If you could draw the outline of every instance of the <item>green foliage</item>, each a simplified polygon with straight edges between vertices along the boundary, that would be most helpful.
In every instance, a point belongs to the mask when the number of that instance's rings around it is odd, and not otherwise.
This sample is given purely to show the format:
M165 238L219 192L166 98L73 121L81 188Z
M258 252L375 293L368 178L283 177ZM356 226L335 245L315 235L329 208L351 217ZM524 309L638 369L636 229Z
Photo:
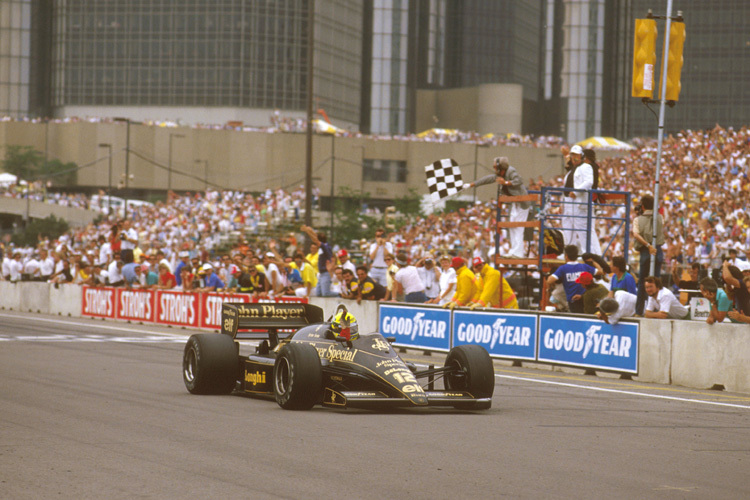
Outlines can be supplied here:
M2 170L8 173L15 175L20 179L26 180L35 178L37 172L44 162L43 155L29 146L7 145L4 158L2 162Z
M364 200L370 195L346 186L340 186L338 195L334 201L334 228L329 228L329 237L333 235L329 242L333 244L338 244L346 248L350 246L352 240L358 240L364 238L372 238L375 229L380 223L377 218L361 214L361 208Z
M416 217L424 216L421 209L421 198L416 189L410 188L407 195L395 199L394 204L397 211L410 220Z
M39 173L41 177L50 181L56 186L74 186L77 182L77 172L78 166L73 162L64 163L57 159L56 159L43 163Z
M463 208L467 208L473 205L471 201L451 200L446 200L446 204L445 208L444 213L451 213L459 211L459 209Z
M23 232L13 235L12 240L16 246L35 246L41 237L48 237L50 240L55 239L69 230L69 225L64 219L58 219L53 215L43 219L32 219Z
M57 186L71 186L77 184L77 175L78 165L72 162L64 163L57 159L50 160L45 162L42 153L29 146L7 145L4 158L2 162L2 170L15 175L20 179L31 181L43 179L51 182Z

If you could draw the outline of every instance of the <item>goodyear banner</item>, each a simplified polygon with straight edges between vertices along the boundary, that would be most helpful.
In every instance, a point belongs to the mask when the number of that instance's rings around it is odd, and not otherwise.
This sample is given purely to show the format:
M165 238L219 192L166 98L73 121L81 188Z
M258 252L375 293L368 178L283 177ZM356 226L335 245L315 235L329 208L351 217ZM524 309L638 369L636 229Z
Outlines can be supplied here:
M405 347L446 352L450 350L450 339L451 311L440 308L434 308L421 306L391 305L380 304L378 324L380 333L386 337L392 336L396 338L395 345Z
M637 323L620 322L616 326L592 319L539 315L539 338L538 361L595 369L600 369L637 374L638 370L639 327Z
M493 312L480 312L456 311L453 315L453 345L478 344L485 348L491 356L498 357L531 360L535 360L536 355L537 325L537 314L513 314Z

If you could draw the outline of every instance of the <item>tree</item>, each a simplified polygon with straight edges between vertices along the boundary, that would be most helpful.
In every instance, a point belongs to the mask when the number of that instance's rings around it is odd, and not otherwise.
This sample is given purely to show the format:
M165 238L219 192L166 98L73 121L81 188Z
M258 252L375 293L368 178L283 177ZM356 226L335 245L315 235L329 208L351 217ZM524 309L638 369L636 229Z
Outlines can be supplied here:
M421 209L421 198L415 188L409 188L408 193L404 196L395 199L394 204L396 210L410 220L416 217L420 217L424 216Z
M55 239L67 232L69 228L69 224L64 219L58 219L53 215L43 219L32 219L26 227L23 232L13 235L12 240L16 246L26 246L35 247L41 237L47 237L51 240Z
M44 161L42 153L29 146L11 145L7 145L4 158L2 162L2 170L8 173L15 175L20 179L35 179Z
M340 186L338 195L334 201L334 219L335 223L334 240L331 242L346 248L350 246L352 240L359 240L363 238L371 238L378 219L374 217L362 214L360 209L362 205L363 200L369 197L369 194L354 190L346 186Z
M40 177L50 181L57 186L71 186L77 184L77 174L78 166L73 162L64 163L57 159L56 159L43 163L40 170Z

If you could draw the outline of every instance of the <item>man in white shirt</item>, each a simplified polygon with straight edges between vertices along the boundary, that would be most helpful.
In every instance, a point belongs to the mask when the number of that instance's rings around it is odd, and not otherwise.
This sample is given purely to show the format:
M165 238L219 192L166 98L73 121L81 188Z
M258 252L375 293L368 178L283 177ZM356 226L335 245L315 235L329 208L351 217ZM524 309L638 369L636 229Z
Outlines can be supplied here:
M8 266L9 272L9 280L13 282L21 281L23 270L22 256L20 252L15 252L12 259L10 261Z
M649 276L644 279L645 290L648 297L648 301L643 315L648 318L671 319L685 319L688 315L689 311L687 307L681 304L671 291L663 287L660 279L653 276Z
M440 290L439 280L440 280L441 273L439 269L435 264L434 259L428 255L416 263L416 266L425 288L425 294L430 302L439 296Z
M387 286L387 269L388 265L385 261L386 255L393 255L393 245L385 239L385 231L381 228L377 228L375 236L375 242L371 244L368 252L368 256L371 262L369 276L375 281L383 286Z
M285 279L275 262L276 256L273 252L266 252L263 257L263 265L266 271L266 276L271 287L270 292L274 295L281 295L286 287Z
M39 262L40 260L40 281L48 281L52 275L55 271L55 261L49 254L48 250L41 248Z
M563 204L563 215L569 216L562 218L561 223L566 245L571 244L577 245L581 254L587 251L587 225L588 203L589 197L586 191L567 191L564 196L569 201ZM584 160L582 147L575 145L570 150L570 161L572 167L565 177L564 187L585 190L593 189L594 179L594 171L592 166ZM592 218L592 228L589 237L591 253L601 255L601 248L594 225L594 221Z
M597 317L604 322L611 324L617 324L622 317L634 316L637 299L636 295L623 290L619 290L614 293L614 298L606 298L600 301L598 308Z
M127 219L123 221L122 230L120 234L121 244L121 254L123 262L127 264L134 261L134 251L138 244L138 233L132 226L130 220Z
M337 256L339 260L342 269L349 269L352 273L356 275L356 267L353 262L349 259L349 255L347 249L342 249L337 252Z
M26 261L23 265L22 279L26 281L40 281L40 261L36 259L36 255L31 255Z
M408 265L406 253L400 252L396 258L396 264L399 268L394 277L394 288L396 289L393 294L394 297L399 295L399 291L403 293L405 302L412 303L424 303L428 300L425 294L425 287L415 266Z
M125 284L124 278L122 272L122 270L124 263L120 255L115 255L113 261L109 265L107 269L107 277L109 286L121 286Z

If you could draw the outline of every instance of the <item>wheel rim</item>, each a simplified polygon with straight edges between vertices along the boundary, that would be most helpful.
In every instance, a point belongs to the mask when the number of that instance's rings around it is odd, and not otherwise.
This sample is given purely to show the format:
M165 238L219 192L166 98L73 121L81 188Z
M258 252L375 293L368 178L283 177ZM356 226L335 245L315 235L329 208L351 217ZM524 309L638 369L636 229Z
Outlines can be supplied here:
M290 366L288 360L284 357L279 359L278 365L275 372L275 383L276 389L278 394L284 394L288 389L291 376L291 371Z
M461 364L457 359L452 359L449 365L456 369L456 372L449 374L446 379L449 385L449 389L456 390L463 390L467 388L468 382L466 374L466 371Z
M196 353L194 348L190 348L185 356L184 367L184 376L187 381L191 383L195 381L195 374L197 370L197 358Z

